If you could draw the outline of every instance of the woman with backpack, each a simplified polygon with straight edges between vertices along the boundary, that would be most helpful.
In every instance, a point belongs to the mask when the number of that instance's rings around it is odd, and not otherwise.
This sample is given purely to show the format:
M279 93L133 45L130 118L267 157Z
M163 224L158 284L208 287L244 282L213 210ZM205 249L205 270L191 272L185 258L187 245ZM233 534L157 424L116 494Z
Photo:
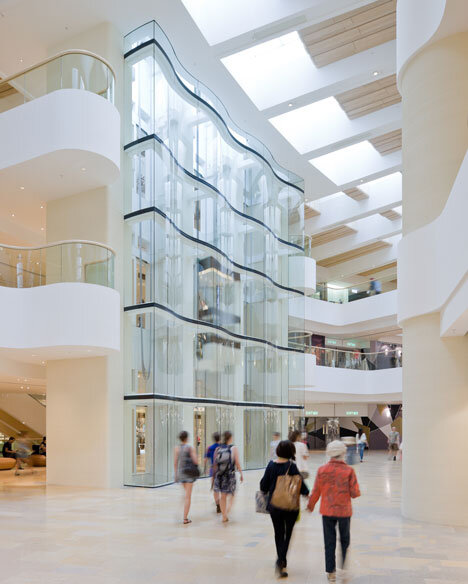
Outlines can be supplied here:
M189 510L190 510L193 485L196 480L200 475L197 456L194 448L187 444L189 433L183 430L179 435L180 445L175 448L174 455L174 466L175 482L180 482L184 489L184 512L183 523L186 525L192 522L188 517Z
M287 554L293 530L299 514L299 494L306 496L310 493L295 463L295 444L287 439L279 443L276 450L277 458L269 462L260 484L260 489L267 497L267 510L270 514L274 529L277 554L277 559L275 568L278 578L285 578L289 574L284 570L287 566ZM280 484L279 477L284 477L289 474L290 485L280 493ZM295 496L297 502L288 501L288 494Z
M232 444L233 439L231 431L225 431L223 435L223 442L216 450L214 456L213 479L213 486L214 492L219 494L219 503L224 523L229 521L228 514L232 506L236 488L236 468L239 472L241 482L243 482L243 475L240 463L238 448Z

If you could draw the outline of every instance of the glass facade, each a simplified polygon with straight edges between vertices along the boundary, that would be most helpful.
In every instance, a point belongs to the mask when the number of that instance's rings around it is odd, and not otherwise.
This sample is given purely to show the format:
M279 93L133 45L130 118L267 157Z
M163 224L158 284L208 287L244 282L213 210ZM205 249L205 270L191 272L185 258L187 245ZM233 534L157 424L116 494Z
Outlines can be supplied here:
M127 36L125 51L125 190L126 260L125 316L126 484L152 486L172 481L172 453L179 430L187 430L201 456L214 431L232 430L246 469L265 465L272 433L276 430L287 433L289 412L300 404L289 404L289 387L293 378L296 387L304 384L303 352L288 345L289 300L304 293L289 284L289 257L303 254L303 192L300 179L277 166L264 146L235 127L217 98L183 69L165 35L153 21Z

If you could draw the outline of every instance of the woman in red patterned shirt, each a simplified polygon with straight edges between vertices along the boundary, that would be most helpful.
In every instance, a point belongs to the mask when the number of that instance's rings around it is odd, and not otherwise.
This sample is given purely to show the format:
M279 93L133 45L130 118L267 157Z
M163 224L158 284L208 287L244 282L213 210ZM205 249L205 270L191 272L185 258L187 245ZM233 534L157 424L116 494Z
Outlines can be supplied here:
M336 528L339 527L342 556L342 568L344 569L345 560L350 541L350 522L352 514L351 498L360 497L360 490L354 470L343 461L346 451L346 445L337 439L327 445L326 454L330 457L330 461L318 469L313 490L309 499L308 510L312 512L316 504L321 496L320 513L322 514L325 550L326 570L329 582L336 582Z

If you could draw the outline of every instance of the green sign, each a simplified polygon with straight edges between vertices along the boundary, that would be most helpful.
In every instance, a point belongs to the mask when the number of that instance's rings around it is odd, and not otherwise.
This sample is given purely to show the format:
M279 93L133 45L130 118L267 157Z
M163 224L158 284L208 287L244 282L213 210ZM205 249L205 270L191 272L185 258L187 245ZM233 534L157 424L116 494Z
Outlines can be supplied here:
M359 412L357 411L348 411L347 410L346 415L353 416L358 416L359 414Z
M307 416L318 416L318 411L313 410L311 411L306 411L305 414Z

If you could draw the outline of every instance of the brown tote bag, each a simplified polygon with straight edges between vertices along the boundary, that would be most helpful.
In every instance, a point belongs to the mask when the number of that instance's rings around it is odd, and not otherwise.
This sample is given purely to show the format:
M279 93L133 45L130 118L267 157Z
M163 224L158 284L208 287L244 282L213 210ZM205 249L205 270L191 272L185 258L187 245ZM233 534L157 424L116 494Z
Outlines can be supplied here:
M271 500L271 504L278 509L289 511L298 511L300 508L300 494L302 483L302 478L300 474L294 475L289 475L289 471L291 466L291 462L285 475L278 476L275 488Z

